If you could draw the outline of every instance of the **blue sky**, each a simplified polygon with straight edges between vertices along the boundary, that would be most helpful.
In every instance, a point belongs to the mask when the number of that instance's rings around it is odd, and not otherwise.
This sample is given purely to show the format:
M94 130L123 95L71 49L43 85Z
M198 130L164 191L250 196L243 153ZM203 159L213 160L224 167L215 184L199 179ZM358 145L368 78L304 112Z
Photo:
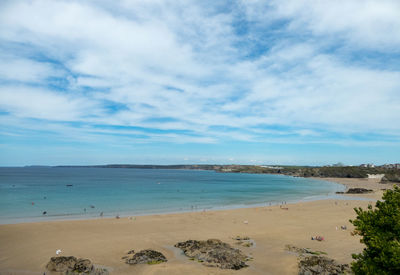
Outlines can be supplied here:
M132 163L141 164L222 163L263 164L302 164L315 165L342 162L347 164L400 162L400 1L392 1L308 1L304 0L288 1L159 1L20 1L0 2L0 166L32 165Z

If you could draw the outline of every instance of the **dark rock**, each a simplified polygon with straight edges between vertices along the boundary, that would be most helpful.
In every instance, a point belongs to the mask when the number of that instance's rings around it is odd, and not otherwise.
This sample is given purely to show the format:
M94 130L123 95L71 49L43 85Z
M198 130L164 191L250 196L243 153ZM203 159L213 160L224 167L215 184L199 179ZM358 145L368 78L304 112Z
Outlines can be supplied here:
M87 273L91 272L94 268L94 267L90 260L86 259L78 259L73 269L74 272L83 273Z
M128 264L132 264L130 265L137 264L156 264L164 262L168 262L165 256L161 253L153 250L147 249L148 250L143 250L138 252L131 257L129 257L124 261Z
M95 268L90 275L109 275L109 273L107 269L103 268Z
M320 251L313 251L307 248L301 248L291 245L286 245L285 249L291 252L297 253L299 257L299 275L315 275L320 274L325 275L338 274L352 274L348 265L344 264L338 264L335 260L319 255L327 253Z
M357 194L370 193L374 191L370 189L360 188L351 188L345 193L348 194Z
M247 257L238 249L233 248L228 244L216 239L210 239L206 241L187 240L189 241L183 242L178 243L174 246L182 249L185 255L202 263L207 266L218 267L224 269L232 269L237 270L247 266L246 263Z
M107 270L103 268L95 268L89 259L78 259L72 256L67 257L63 256L58 257L52 257L49 262L45 267L50 271L60 272L61 274L70 275L78 275L82 274L91 275L107 275L109 274Z
M63 256L59 256L61 257L52 257L46 267L49 271L64 272L68 271L73 269L78 259L72 256L67 257Z
M308 256L300 258L299 266L299 275L310 275L308 274L314 275L318 274L319 275L342 274L346 274L350 273L350 267L346 264L338 264L335 260L322 256Z
M242 236L237 236L233 239L240 241L246 240L250 240L250 238L246 236L240 237Z
M88 272L79 272L75 270L69 271L68 271L62 274L69 275L109 275L109 273L107 269L101 268L94 268L94 269Z
M314 251L308 248L301 248L291 245L286 245L285 248L288 251L293 252L299 254L299 256L304 257L302 256L312 255L316 255L327 254L326 252L320 251Z

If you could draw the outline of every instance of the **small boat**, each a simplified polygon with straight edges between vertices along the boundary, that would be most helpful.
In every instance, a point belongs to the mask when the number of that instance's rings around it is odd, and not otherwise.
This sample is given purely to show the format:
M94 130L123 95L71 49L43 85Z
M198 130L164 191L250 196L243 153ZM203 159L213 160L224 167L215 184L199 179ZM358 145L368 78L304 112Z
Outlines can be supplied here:
M72 187L74 185L70 184L65 185L68 187Z

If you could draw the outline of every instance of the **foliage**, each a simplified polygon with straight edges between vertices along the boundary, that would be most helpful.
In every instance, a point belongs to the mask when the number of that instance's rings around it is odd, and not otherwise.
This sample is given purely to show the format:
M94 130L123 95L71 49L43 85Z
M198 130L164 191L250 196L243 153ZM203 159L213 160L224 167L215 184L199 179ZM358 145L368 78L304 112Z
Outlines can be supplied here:
M362 168L362 167L351 166L347 166L345 167L321 167L308 169L303 171L304 176L310 176L329 177L350 178L364 178L368 177L368 173L367 170Z
M400 170L398 169L392 169L387 171L386 170L384 178L381 180L383 181L400 182Z
M245 173L259 173L280 174L296 176L307 177L327 177L350 178L367 178L369 172L370 174L372 169L355 166L333 167L318 167L296 166L285 166L277 168L265 167L260 166L242 165L232 165L228 166L221 166L220 171L224 171L227 167L229 172Z
M370 204L367 210L363 210L360 208L354 208L357 214L357 218L351 222L356 228L355 232L362 237L360 241L366 245L366 247L361 254L353 254L353 257L356 261L352 263L352 268L355 274L400 274L400 188L394 185L394 190L387 190L383 196L383 201L377 201L374 209Z

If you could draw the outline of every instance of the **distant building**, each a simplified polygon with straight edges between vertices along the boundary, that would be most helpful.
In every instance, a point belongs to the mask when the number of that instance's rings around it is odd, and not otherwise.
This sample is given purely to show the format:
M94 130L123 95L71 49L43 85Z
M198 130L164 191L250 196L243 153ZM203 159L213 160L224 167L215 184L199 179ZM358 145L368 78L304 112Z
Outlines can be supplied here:
M376 166L373 164L361 164L360 167L369 168L373 168Z
M386 164L382 166L383 168L390 169L400 169L400 164L398 163L396 164Z

